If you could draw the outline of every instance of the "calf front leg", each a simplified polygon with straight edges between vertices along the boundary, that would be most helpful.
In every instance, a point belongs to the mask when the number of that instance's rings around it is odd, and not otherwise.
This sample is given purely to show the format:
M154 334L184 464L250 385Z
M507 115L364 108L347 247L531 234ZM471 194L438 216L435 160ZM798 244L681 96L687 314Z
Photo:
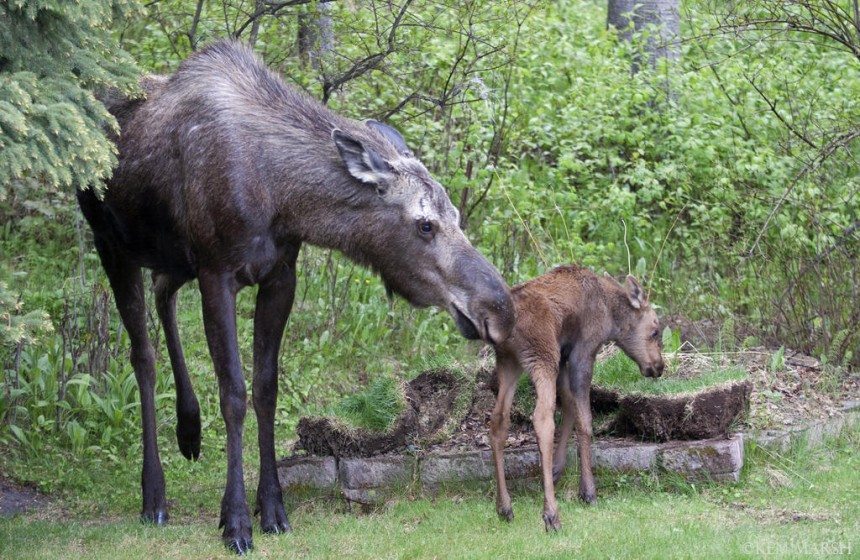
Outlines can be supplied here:
M255 315L253 400L258 422L258 438L260 457L260 475L257 496L257 510L260 514L262 532L271 533L289 532L291 528L283 504L282 493L278 478L274 444L274 426L278 386L278 357L280 344L293 301L296 281L294 262L285 265L284 272L274 280L260 287L257 297Z
M574 398L575 420L580 466L580 475L579 498L588 504L596 502L596 488L592 468L591 440L593 432L590 402L590 389L593 372L594 358L589 356L582 358L571 364L570 381Z
M491 416L490 427L490 442L494 463L494 471L496 482L496 505L498 516L507 521L512 521L514 516L510 496L506 484L504 468L504 448L508 433L510 420L510 411L520 370L518 365L514 359L502 356L497 356L497 363L496 372L499 388L495 406Z
M237 287L232 275L201 270L199 274L199 285L202 297L204 328L215 371L218 379L221 410L226 426L227 436L227 477L225 490L221 504L221 514L219 527L223 527L223 539L226 546L241 555L253 548L251 518L246 501L242 461L242 431L246 408L246 388L239 356L236 329L235 298Z
M557 390L562 406L562 423L559 437L555 451L553 461L553 482L557 483L564 471L567 460L567 451L570 437L573 430L575 415L575 410L574 397L570 385L570 377L566 372L560 372L557 381Z

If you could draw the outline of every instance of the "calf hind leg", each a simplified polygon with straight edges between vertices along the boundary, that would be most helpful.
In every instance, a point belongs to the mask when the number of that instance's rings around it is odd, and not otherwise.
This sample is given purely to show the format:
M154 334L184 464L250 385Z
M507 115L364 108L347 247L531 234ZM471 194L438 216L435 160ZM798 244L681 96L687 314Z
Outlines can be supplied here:
M554 413L556 394L556 384L557 370L550 366L539 363L532 368L531 373L535 388L537 400L533 417L533 422L537 438L540 455L542 477L544 492L544 510L543 515L546 531L556 531L560 528L560 524L553 480L553 440L555 428Z
M159 525L165 524L168 519L164 477L157 446L155 407L155 353L147 334L144 290L141 269L131 264L126 257L96 235L95 244L112 288L120 316L129 336L131 348L130 359L139 388L143 439L143 463L141 481L143 502L141 520Z
M176 431L177 443L182 454L189 460L195 460L199 457L201 442L201 425L199 404L190 381L179 336L176 320L176 292L187 281L183 278L164 274L154 274L153 278L156 297L156 305L158 314L163 327L175 382L177 422Z

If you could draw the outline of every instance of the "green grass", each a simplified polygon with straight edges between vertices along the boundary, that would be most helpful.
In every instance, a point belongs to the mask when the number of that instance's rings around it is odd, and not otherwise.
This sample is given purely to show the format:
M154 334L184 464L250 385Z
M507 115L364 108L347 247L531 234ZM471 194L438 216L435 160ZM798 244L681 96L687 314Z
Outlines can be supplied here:
M631 359L621 352L616 352L607 359L595 365L593 384L610 389L614 389L624 393L630 394L634 393L656 395L671 395L695 392L708 387L732 381L744 380L747 376L747 372L739 367L720 367L704 370L694 377L686 379L668 376L655 379L642 377L638 367Z
M390 428L406 405L404 392L402 384L392 377L378 376L365 389L345 396L333 409L332 414L352 428L362 428L379 432L383 432Z
M433 499L400 500L372 514L358 515L348 512L337 502L317 498L293 503L290 514L294 532L286 536L268 536L255 532L256 557L349 558L677 558L822 557L835 550L849 557L860 549L860 491L855 474L860 466L860 430L855 430L817 450L778 455L750 448L742 480L738 485L692 485L669 477L598 474L599 502L590 508L576 501L576 474L567 474L557 488L563 527L558 534L545 534L540 516L542 500L539 490L521 490L514 494L515 521L507 525L496 518L490 484L470 489L449 490ZM220 544L217 522L217 488L208 488L200 495L201 479L208 481L212 476L186 477L168 487L168 495L175 501L170 526L160 529L136 523L137 504L124 499L113 501L115 486L123 494L136 495L132 473L121 473L120 480L98 482L80 496L72 511L0 520L0 557L5 559L108 558L231 558ZM96 513L87 515L79 504L99 503ZM249 495L255 485L249 480ZM184 470L195 466L182 463Z

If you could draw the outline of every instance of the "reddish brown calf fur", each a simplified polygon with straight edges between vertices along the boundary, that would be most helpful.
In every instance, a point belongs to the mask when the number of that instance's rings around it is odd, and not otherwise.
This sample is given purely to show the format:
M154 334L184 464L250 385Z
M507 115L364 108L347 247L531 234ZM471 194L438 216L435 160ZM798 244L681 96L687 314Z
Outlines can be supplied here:
M537 398L533 421L540 452L545 499L543 517L547 530L557 530L560 526L553 484L564 470L568 441L575 422L581 468L579 495L584 502L593 503L596 496L591 460L592 417L590 407L590 387L596 354L605 342L613 341L638 364L643 376L659 377L663 370L661 334L657 317L640 285L633 276L627 276L624 286L609 276L599 276L587 269L573 265L556 268L540 277L514 287L512 293L517 319L513 333L505 342L495 345L499 390L490 425L490 441L493 453L497 486L497 512L503 519L512 520L513 513L504 475L503 451L508 432L510 411L517 380L523 370L528 372L534 384ZM563 416L559 442L553 459L554 413L557 389L562 405Z

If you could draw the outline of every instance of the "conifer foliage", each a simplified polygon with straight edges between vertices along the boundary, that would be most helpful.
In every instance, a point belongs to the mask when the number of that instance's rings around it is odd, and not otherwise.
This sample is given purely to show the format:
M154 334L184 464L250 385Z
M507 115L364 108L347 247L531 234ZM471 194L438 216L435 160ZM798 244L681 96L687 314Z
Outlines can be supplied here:
M95 91L113 87L130 92L135 87L137 71L131 57L120 48L111 31L116 22L136 6L130 0L0 0L0 201L16 186L59 188L73 186L100 186L115 162L114 148L104 135L104 127L115 127L116 123L94 96Z

